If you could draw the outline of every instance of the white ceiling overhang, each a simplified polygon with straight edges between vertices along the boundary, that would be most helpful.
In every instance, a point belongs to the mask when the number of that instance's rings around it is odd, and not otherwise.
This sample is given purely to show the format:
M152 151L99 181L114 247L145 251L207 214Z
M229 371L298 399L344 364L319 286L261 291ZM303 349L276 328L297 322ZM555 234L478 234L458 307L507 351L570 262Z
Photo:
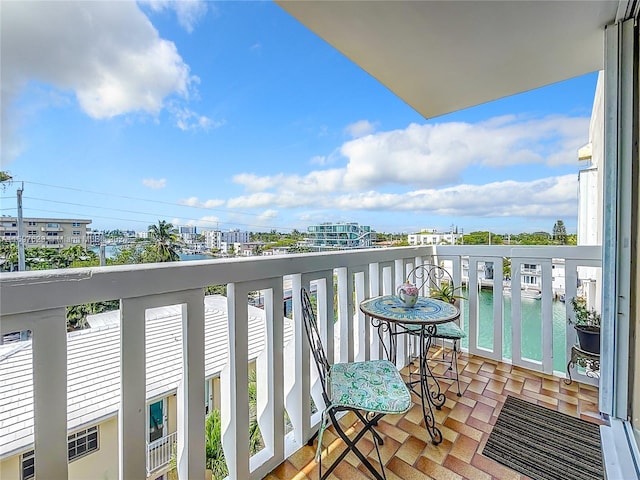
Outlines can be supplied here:
M280 6L386 86L426 118L430 118L603 69L604 26L615 22L617 12L627 4L627 0L537 1L518 0L504 1L485 0L467 1L316 1L275 0Z

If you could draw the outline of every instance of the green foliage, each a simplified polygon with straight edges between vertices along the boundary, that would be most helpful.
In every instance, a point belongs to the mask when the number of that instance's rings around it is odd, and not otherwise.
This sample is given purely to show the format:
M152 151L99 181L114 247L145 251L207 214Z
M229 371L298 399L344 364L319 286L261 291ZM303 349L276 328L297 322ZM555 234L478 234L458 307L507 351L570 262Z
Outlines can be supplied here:
M546 232L536 232L531 234L527 233L523 233L511 236L512 244L531 245L549 245L553 244L552 238L550 234Z
M493 245L499 245L503 244L503 240L502 236L488 231L479 231L473 232L463 235L463 243L467 245L487 245L491 243ZM491 239L491 242L488 240Z
M151 247L148 251L149 257L155 262L166 262L179 261L178 248L178 236L177 231L172 224L160 219L157 224L149 225L148 230L151 243Z
M222 444L221 423L221 416L219 410L215 409L206 417L205 432L206 468L212 471L212 478L215 480L221 480L228 476L228 470ZM248 392L249 398L249 418L250 422L249 427L249 451L252 456L265 446L261 434L257 420L257 386L255 370L249 369L249 376Z
M67 327L67 331L71 331L83 329L89 327L86 318L87 316L117 309L121 306L119 300L109 300L111 301L96 302L66 307Z
M213 285L205 287L205 295L222 295L226 296L227 290L227 289L226 285Z
M439 286L430 288L430 297L444 301L448 303L455 303L455 299L465 299L465 297L456 293L460 291L462 286L455 287L451 284L447 282L442 282Z
M589 309L584 298L579 297L579 298L574 297L569 301L575 314L575 322L568 318L568 323L572 324L576 327L587 327L600 328L601 324L601 317L600 313L596 312L594 308Z
M222 444L221 425L221 416L219 410L215 409L206 417L205 431L206 468L213 472L212 479L221 480L228 476L228 470Z
M563 244L567 244L567 233L564 224L563 220L557 220L553 227L553 238L556 243Z
M9 173L8 171L0 171L0 188L3 192L7 187L9 185L10 185L13 178Z

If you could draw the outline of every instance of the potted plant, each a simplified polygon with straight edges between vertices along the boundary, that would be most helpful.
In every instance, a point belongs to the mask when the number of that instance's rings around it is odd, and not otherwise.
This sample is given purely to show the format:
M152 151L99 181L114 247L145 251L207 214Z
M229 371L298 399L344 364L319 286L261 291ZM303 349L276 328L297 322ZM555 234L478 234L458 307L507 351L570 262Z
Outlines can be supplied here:
M458 299L465 299L465 297L456 293L461 289L462 286L454 287L452 283L443 282L439 285L430 287L430 297L444 301L451 304L456 304Z
M568 317L568 323L576 329L580 346L581 349L587 352L600 355L600 337L601 317L600 313L596 312L594 308L588 309L585 298L577 298L573 297L570 302L575 315L574 319Z

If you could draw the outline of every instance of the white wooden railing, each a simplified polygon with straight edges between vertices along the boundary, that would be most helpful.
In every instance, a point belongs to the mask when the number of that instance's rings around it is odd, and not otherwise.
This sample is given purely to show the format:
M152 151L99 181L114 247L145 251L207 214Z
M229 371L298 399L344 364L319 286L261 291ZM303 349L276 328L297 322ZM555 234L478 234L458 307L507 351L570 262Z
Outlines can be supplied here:
M173 457L177 443L177 432L174 432L147 444L147 460L146 464L147 476L149 476L154 472L169 465Z
M229 362L222 376L221 398L224 448L231 479L262 478L311 437L320 422L319 414L311 415L310 398L322 409L311 367L308 346L301 328L295 328L293 342L283 346L283 277L291 277L294 321L301 318L300 287L313 284L317 293L320 325L329 358L341 361L378 358L383 354L379 339L356 306L363 299L380 294L391 294L414 265L441 260L450 265L456 284L460 282L463 261L469 261L469 272L477 271L478 262L494 261L494 291L502 291L502 258L511 257L513 285L520 285L520 264L542 264L542 361L524 358L521 352L520 297L512 296L512 363L552 374L551 321L551 270L553 257L565 260L568 299L576 293L577 266L599 267L600 247L547 247L513 248L506 246L438 246L399 248L203 261L3 274L0 279L0 334L30 329L33 333L34 403L36 470L37 478L68 478L66 406L67 360L65 306L120 298L121 332L121 395L119 417L119 479L144 478L146 474L145 357L145 309L181 303L183 322L183 380L178 392L177 462L180 479L204 479L204 285L227 284L229 340ZM265 347L258 371L258 419L266 448L249 457L248 416L236 413L248 411L248 292L262 290L267 329ZM469 352L502 361L503 318L502 295L494 295L493 346L489 349L478 346L478 310L477 277L469 276ZM403 366L409 354L407 345L399 345L398 366ZM286 408L294 430L286 437L282 420ZM338 320L334 325L334 281L337 285ZM567 351L576 340L571 328L566 339ZM290 353L295 361L283 361Z

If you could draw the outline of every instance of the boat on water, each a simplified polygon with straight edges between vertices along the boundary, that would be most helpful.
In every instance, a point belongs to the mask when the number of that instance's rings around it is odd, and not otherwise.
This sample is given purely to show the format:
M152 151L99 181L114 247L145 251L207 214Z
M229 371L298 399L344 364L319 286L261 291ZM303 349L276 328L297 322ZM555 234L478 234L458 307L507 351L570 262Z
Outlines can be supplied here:
M526 298L538 300L542 299L542 293L537 290L524 287L520 289L521 298ZM512 295L511 287L505 286L503 289L503 295L508 296Z

